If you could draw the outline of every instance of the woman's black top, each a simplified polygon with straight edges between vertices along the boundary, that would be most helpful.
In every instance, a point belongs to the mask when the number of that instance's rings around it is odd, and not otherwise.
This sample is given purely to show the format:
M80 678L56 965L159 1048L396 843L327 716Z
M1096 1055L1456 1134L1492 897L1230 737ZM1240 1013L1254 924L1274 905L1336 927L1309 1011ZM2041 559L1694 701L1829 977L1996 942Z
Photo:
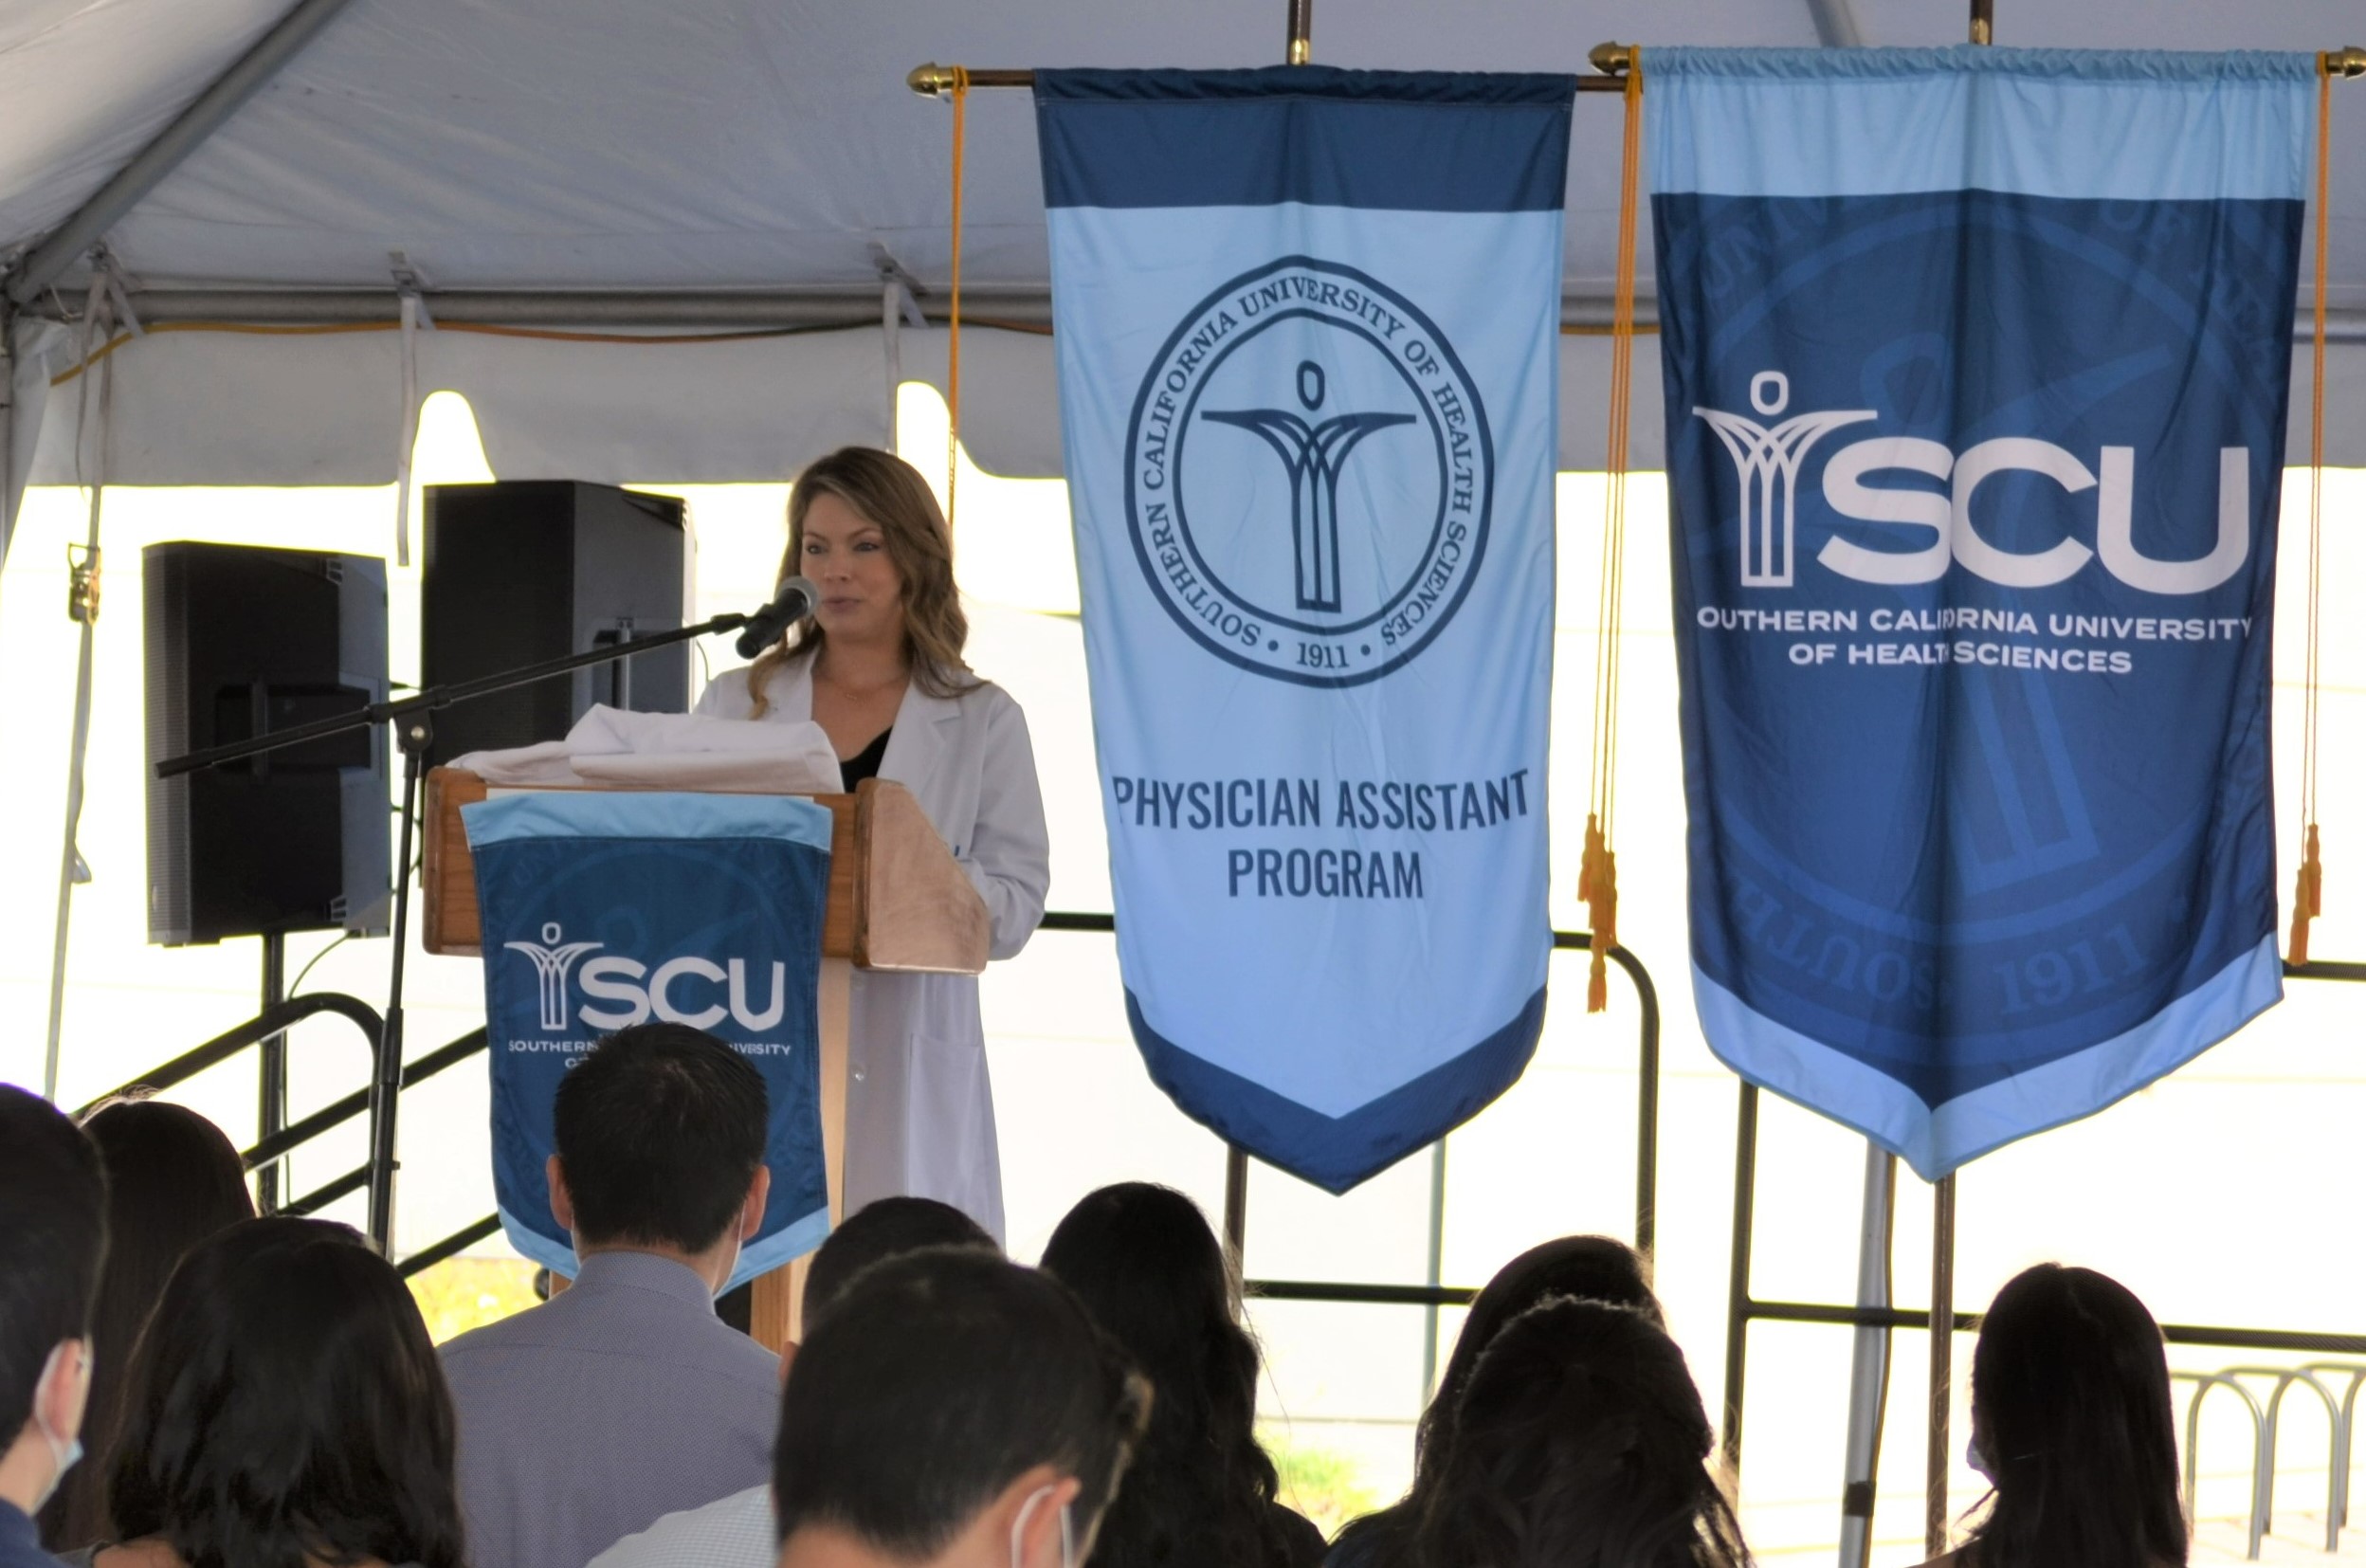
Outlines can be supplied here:
M852 792L861 781L877 777L893 732L892 725L852 757L841 759L840 764L844 790Z

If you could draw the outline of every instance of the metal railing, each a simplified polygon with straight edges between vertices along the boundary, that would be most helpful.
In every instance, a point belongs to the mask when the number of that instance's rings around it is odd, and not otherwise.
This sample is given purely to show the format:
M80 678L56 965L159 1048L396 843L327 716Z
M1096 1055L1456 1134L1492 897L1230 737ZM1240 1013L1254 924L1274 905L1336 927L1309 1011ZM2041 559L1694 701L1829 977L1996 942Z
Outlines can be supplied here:
M1655 1249L1661 1012L1656 989L1645 965L1624 947L1613 947L1607 955L1635 984L1639 1005L1635 1246L1647 1256ZM1478 1294L1476 1287L1426 1285L1255 1279L1244 1281L1245 1293L1263 1300L1431 1307L1467 1305ZM1244 1150L1228 1149L1225 1239L1236 1261L1245 1256L1247 1206L1247 1158ZM489 1215L400 1264L406 1275L451 1256L498 1231L498 1217ZM1104 912L1047 911L1038 929L1045 932L1115 935L1115 917ZM1589 933L1555 930L1552 942L1556 951L1588 951L1592 946Z
M310 993L278 1002L248 1020L97 1097L75 1113L78 1121L110 1100L133 1092L155 1092L173 1087L251 1048L266 1045L304 1019L326 1013L347 1019L363 1032L369 1053L372 1085L378 1083L377 1059L383 1034L381 1014L355 997L337 993ZM344 1097L264 1137L240 1154L244 1170L251 1171L272 1164L303 1145L372 1111L373 1087ZM372 1185L373 1160L366 1159L361 1165L291 1200L266 1206L266 1212L303 1216ZM401 1067L398 1089L408 1089L486 1048L486 1030L481 1027ZM406 1277L455 1254L494 1232L499 1222L490 1215L397 1263ZM374 1212L369 1217L372 1236L385 1246L386 1216Z
M1748 1327L1755 1321L1773 1321L1859 1327L1930 1330L1933 1314L1929 1311L1835 1304L1762 1301L1751 1295L1749 1285L1754 1230L1759 1089L1746 1081L1739 1085L1721 1449L1732 1485L1739 1487ZM2159 1326L2168 1343L2341 1356L2366 1356L2366 1335L2293 1330L2164 1323ZM1944 1475L1938 1456L1952 1450L1947 1431L1951 1412L1940 1382L1946 1377L1947 1355L1935 1346L1929 1414L1933 1455L1926 1509L1934 1519L1944 1520ZM2287 978L2366 983L2366 962L2314 961L2282 966ZM1952 1278L1953 1226L1935 1225L1935 1279ZM2337 1421L2337 1454L2346 1466L2359 1381L2353 1381L2343 1417ZM1955 1311L1945 1295L1936 1292L1949 1331L1976 1331L1981 1314ZM2261 1477L2251 1557L2267 1526L2271 1474ZM2272 1430L2264 1412L2261 1416L2261 1444L2272 1455ZM2329 1540L2346 1508L2346 1476L2334 1520L2328 1522ZM1934 1187L1949 1208L1953 1177Z
M1622 945L1605 955L1633 981L1640 1003L1634 1242L1637 1250L1648 1257L1656 1249L1656 1189L1661 1016L1656 989L1645 965ZM1474 1286L1253 1279L1243 1280L1244 1294L1263 1300L1431 1307L1467 1305L1478 1294ZM1248 1158L1243 1149L1228 1148L1224 1240L1237 1264L1246 1258ZM1115 934L1115 916L1101 913L1049 912L1038 929L1054 932ZM1588 932L1555 930L1552 935L1556 951L1590 951L1592 939Z

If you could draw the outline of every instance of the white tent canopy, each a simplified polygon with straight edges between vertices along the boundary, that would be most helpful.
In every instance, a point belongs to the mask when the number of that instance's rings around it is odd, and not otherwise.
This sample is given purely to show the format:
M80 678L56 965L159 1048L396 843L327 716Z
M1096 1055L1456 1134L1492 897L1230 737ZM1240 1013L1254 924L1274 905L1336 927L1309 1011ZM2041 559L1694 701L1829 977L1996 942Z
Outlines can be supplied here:
M918 63L1250 65L1279 59L1283 8L1271 0L1115 8L1057 0L1006 6L667 0L17 0L0 25L0 92L13 134L0 149L0 256L17 307L10 486L72 480L75 398L43 395L72 360L91 239L104 239L140 321L392 322L397 252L416 274L429 318L633 331L835 326L803 335L687 346L564 342L429 331L416 338L418 391L454 388L473 403L497 473L686 482L777 479L828 444L882 437L888 413L881 257L919 280L927 315L941 319L949 273L949 113L903 85ZM381 483L394 477L402 356L393 332L324 336L154 334L119 356L108 477L135 483ZM1951 0L1513 0L1482 8L1371 0L1320 12L1314 58L1350 66L1583 69L1588 47L1611 38L1664 43L1930 45L1959 40L1965 15ZM1047 261L1031 101L1023 91L977 90L970 100L963 264L965 315L1043 322ZM2005 7L2001 38L2029 46L2322 49L2363 30L2353 0L2286 0L2271 8L2097 0L2084 7ZM1060 465L1050 345L1045 337L984 328L963 332L964 436L981 464L1006 473L1056 474ZM2366 463L2366 348L2350 346L2366 301L2366 84L2337 117L2332 288L2343 346L2335 356L2329 432L2337 460ZM1616 229L1616 97L1582 97L1571 172L1565 294L1572 321L1605 319ZM1562 464L1599 467L1607 351L1600 338L1565 337ZM1658 462L1656 355L1638 355L1635 462ZM943 384L943 332L901 333L902 374ZM2306 430L2304 356L2294 428Z

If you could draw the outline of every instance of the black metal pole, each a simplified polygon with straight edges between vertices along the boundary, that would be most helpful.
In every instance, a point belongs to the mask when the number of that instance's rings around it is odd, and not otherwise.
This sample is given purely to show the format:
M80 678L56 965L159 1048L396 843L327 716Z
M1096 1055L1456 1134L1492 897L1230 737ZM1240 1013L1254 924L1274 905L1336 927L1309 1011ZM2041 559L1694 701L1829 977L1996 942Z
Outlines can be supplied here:
M1661 1018L1656 988L1643 965L1622 947L1614 947L1608 956L1628 972L1637 990L1642 1018L1640 1029L1635 1226L1635 1249L1647 1260L1654 1259L1656 1248L1656 1178L1661 1059Z
M1752 1308L1749 1286L1754 1216L1758 1088L1746 1081L1740 1085L1738 1126L1725 1372L1724 1416L1721 1437L1723 1455L1730 1481L1738 1497L1746 1359L1746 1335Z
M1953 1299L1956 1207L1956 1180L1952 1174L1934 1185L1932 1305L1930 1326L1929 1435L1926 1474L1926 1557L1938 1558L1947 1551L1948 1480L1951 1458L1952 1341L1955 1328Z
M266 1140L285 1127L287 1078L286 1034L275 1033L262 1041L259 1051L258 1143ZM272 931L262 936L261 1012L267 1012L285 998L285 934ZM267 1215L277 1212L280 1194L280 1162L275 1160L256 1169L256 1205L258 1212Z
M1287 0L1287 19L1286 64L1293 65L1305 65L1311 61L1311 18L1313 0Z
M370 1234L383 1256L392 1259L396 1125L404 1050L403 998L407 950L411 859L419 800L422 759L433 738L432 724L423 713L399 724L396 737L404 760L392 921L388 1005L384 1012L370 1107L370 1153L367 1220Z
M1246 1236L1247 1213L1248 1158L1245 1149L1228 1144L1224 1209L1224 1232L1226 1248L1231 1259L1236 1276L1246 1278Z

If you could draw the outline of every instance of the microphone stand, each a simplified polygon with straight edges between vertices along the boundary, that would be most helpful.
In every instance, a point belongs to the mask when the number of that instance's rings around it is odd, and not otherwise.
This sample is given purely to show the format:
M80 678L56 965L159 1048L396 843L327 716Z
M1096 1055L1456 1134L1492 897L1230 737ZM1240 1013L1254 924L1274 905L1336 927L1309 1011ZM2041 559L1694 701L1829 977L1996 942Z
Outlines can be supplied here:
M154 765L156 778L167 779L330 737L391 723L403 759L399 848L393 890L392 946L388 1001L376 1050L369 1104L370 1140L367 1230L380 1252L391 1261L397 1100L403 1066L403 999L413 838L424 754L434 743L433 713L462 702L746 626L755 617L728 612L698 624L465 682L429 687L402 698L371 703L348 713L165 759Z

